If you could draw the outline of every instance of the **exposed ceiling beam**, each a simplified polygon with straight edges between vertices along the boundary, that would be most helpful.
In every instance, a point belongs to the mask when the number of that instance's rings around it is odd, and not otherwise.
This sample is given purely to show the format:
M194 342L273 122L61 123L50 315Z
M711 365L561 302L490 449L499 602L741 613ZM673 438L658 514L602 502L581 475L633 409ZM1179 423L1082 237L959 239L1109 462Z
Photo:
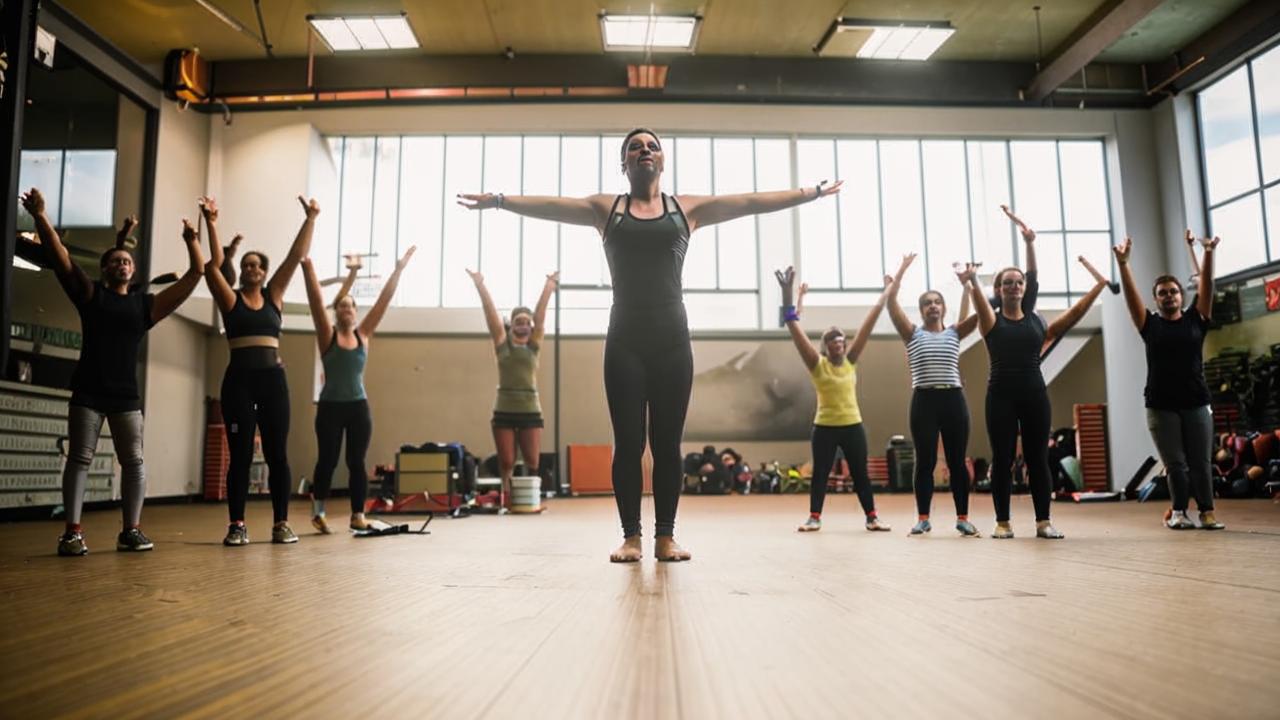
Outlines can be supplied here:
M1232 63L1242 55L1280 34L1280 4L1272 0L1253 0L1164 60L1143 65L1149 92L1166 92L1173 94L1190 87Z
M651 102L745 102L866 105L879 104L934 106L1026 106L1019 93L1034 72L1026 63L963 62L873 63L854 60L811 58L749 58L729 56L683 56L666 59L667 75L663 90L628 90L627 65L637 61L635 57L590 55L528 55L509 60L495 56L322 56L316 57L310 82L306 59L241 60L212 63L213 95L245 109L267 109L318 102L351 102L361 104L401 104L405 101L452 102L482 99L489 102L539 100L574 96L570 89L614 90L609 96ZM1092 107L1144 107L1156 101L1146 95L1138 66L1111 66L1086 88L1073 88L1073 102L1086 95ZM417 91L431 89L454 89L450 92Z
M1040 102L1118 40L1136 24L1164 2L1164 0L1110 0L1105 3L1079 27L1065 43L1053 53L1053 59L1037 74L1032 78L1025 91L1026 100L1033 102Z

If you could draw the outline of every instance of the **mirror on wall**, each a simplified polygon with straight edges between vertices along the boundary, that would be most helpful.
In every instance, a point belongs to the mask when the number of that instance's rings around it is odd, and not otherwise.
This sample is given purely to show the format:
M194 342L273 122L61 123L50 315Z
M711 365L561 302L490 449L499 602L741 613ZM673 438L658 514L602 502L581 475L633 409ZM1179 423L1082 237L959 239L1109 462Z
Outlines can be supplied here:
M78 264L95 281L100 275L98 264L100 254L115 243L118 226L127 215L139 213L142 199L148 112L94 72L72 52L60 47L50 68L35 62L30 65L21 146L20 191L38 187L46 198L47 214ZM34 220L20 208L11 293L11 352L4 379L55 388L67 388L80 345L80 318L50 269L42 269L44 250L34 243ZM144 249L146 240L140 228L133 233ZM139 270L145 269L145 250L138 254Z

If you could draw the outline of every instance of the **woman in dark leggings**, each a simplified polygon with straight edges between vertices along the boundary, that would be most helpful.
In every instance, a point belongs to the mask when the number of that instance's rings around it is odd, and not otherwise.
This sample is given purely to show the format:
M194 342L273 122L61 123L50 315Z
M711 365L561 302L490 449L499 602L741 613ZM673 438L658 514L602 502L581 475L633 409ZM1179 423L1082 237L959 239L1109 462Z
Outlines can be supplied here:
M890 526L879 521L867 468L867 443L856 395L856 362L868 340L888 295L896 288L896 282L909 262L905 260L896 277L886 276L885 290L869 311L852 342L847 344L844 333L838 328L830 328L823 336L821 353L814 348L799 323L799 313L793 301L794 268L774 272L782 290L785 322L795 345L808 371L817 395L817 408L811 438L813 468L810 486L810 516L797 528L801 533L820 530L827 483L838 449L842 451L850 469L865 517L865 526L868 531L889 531Z
M368 484L366 458L372 431L372 420L364 385L364 373L369 343L394 295L401 275L416 248L411 246L398 262L368 314L357 324L356 300L347 293L360 266L357 258L349 267L348 282L343 284L333 302L336 323L331 323L323 301L320 283L310 258L304 258L301 263L312 317L324 372L323 383L316 411L317 461L313 477L313 510L312 525L323 535L331 532L326 519L325 502L328 497L344 434L346 438L346 464L348 469L351 513L349 524L350 530L365 530L369 527L363 513Z
M613 300L604 358L605 385L614 435L613 484L625 542L609 556L613 562L637 562L642 556L640 514L642 473L641 460L647 433L654 459L653 476L656 522L656 557L661 561L682 561L692 557L672 537L683 474L680 443L692 385L693 363L687 319L682 300L682 266L691 233L699 228L753 214L774 212L838 192L842 183L784 191L720 196L666 195L659 190L665 155L657 134L641 127L627 134L620 149L621 170L629 179L630 193L617 196L598 194L583 198L512 196L490 193L460 196L460 203L472 209L506 209L522 215L593 227L601 234L612 278Z
M942 294L935 290L928 290L919 297L919 305L924 326L917 326L908 319L897 299L902 273L916 257L912 252L905 257L888 299L889 314L895 328L906 345L913 389L910 411L910 425L915 453L914 487L919 519L909 534L920 535L931 531L930 512L933 493L933 473L937 460L937 438L941 435L957 519L955 529L965 537L979 537L980 533L968 519L968 509L970 477L965 460L970 427L970 417L962 387L959 369L960 342L976 327L976 316L969 316L970 299L966 290L962 296L959 323L949 326L944 325L946 306Z
M1133 322L1145 344L1148 369L1145 396L1149 431L1166 468L1173 505L1165 520L1166 526L1177 531L1198 527L1187 515L1190 497L1194 495L1199 511L1199 528L1213 530L1226 527L1215 518L1212 484L1213 421L1208 387L1203 372L1203 343L1212 313L1214 290L1214 251L1221 239L1205 237L1200 241L1203 246L1203 262L1199 263L1198 294L1194 303L1184 309L1183 290L1178 280L1172 275L1163 275L1155 279L1152 291L1156 301L1158 314L1146 309L1129 265L1132 241L1128 238L1113 250L1119 267L1126 304ZM1194 243L1194 235L1187 229L1186 234L1189 247Z
M201 209L207 226L212 257L205 268L205 280L220 311L230 349L230 361L221 384L221 405L230 454L227 483L230 524L223 542L227 547L248 545L249 537L244 521L256 427L261 431L262 450L267 462L273 515L272 543L297 543L297 538L287 522L292 478L286 455L290 417L289 396L285 371L278 354L284 292L303 257L307 256L319 207L314 199L309 202L298 196L306 217L284 261L267 282L269 262L264 254L253 250L243 255L240 264L240 290L234 290L222 273L223 249L217 235L218 208L210 197L201 199Z
M137 384L138 349L148 330L183 303L198 283L204 263L195 229L184 219L182 236L186 246L191 267L177 283L157 294L129 291L135 271L133 256L121 241L100 256L101 279L95 282L75 263L45 213L45 199L35 187L20 198L23 206L33 218L45 259L80 316L83 342L71 381L72 395L68 404L67 458L62 477L63 503L66 515L65 532L58 538L57 553L61 556L81 556L88 553L80 523L89 469L95 454L104 420L110 425L116 457L122 467L121 484L123 527L117 538L117 551L127 552L152 550L153 544L140 528L146 485L143 452L143 424L142 405ZM119 234L125 240L137 219L130 217Z
M1100 279L1090 291L1046 327L1024 300L1026 277L1021 269L1012 267L1000 271L1002 307L999 313L995 312L977 281L974 266L970 263L956 273L968 288L977 312L978 324L987 346L991 364L986 404L986 423L993 456L991 467L991 483L997 523L992 537L1002 539L1014 537L1010 521L1010 506L1012 489L1012 466L1020 434L1034 502L1038 538L1060 539L1065 536L1050 523L1051 484L1047 454L1051 412L1047 390L1040 368L1041 353L1044 347L1063 335L1081 319L1107 284ZM1029 245L1034 239L1034 233L1020 223Z

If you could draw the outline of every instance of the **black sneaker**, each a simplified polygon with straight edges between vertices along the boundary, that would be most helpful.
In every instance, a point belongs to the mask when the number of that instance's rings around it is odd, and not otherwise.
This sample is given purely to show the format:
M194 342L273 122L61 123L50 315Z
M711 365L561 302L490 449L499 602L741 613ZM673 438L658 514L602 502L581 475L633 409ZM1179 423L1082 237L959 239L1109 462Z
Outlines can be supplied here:
M88 550L82 534L78 532L66 532L58 538L57 554L60 556L82 556L87 554Z
M223 541L224 546L232 547L248 545L250 542L246 525L233 523L229 525L227 534Z
M154 546L150 540L139 528L135 527L120 533L117 540L117 550L121 552L139 552L152 550Z

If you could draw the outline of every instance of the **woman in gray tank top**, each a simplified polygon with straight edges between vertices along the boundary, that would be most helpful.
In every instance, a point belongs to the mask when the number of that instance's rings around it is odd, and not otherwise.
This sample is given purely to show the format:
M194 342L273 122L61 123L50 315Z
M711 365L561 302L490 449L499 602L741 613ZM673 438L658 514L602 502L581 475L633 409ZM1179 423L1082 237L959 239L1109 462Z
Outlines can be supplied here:
M325 505L344 435L347 443L346 460L349 476L351 514L349 524L351 531L368 529L364 508L368 482L366 456L371 441L372 419L365 391L363 379L369 343L396 291L399 279L417 247L412 245L398 262L368 314L358 323L355 299L348 293L361 267L358 258L348 258L348 275L333 302L335 323L331 323L322 297L320 284L310 258L305 258L302 263L308 299L324 370L323 385L317 405L315 428L318 449L312 487L313 509L312 525L323 535L331 532L325 516Z
M517 445L525 462L527 473L538 475L543 420L536 385L539 352L545 329L545 315L551 297L558 285L558 271L548 275L534 311L520 305L512 310L509 322L503 321L486 286L481 272L467 270L479 294L489 334L495 349L499 381L491 426L495 443L502 485L500 512L508 512Z

